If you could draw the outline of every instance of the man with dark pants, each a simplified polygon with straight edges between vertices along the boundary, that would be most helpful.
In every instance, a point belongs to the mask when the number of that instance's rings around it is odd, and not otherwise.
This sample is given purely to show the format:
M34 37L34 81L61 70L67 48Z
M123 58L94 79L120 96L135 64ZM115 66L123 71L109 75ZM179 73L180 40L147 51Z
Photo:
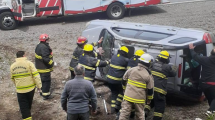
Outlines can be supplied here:
M192 45L194 44L190 44L189 46L191 54L193 59L201 65L202 65L202 69L200 81L200 86L202 89L208 101L208 103L210 107L207 112L206 115L209 117L213 116L214 113L215 115L215 50L214 48L211 52L211 56L207 57L205 56L201 56L197 54L194 50L195 46Z
M97 102L97 96L94 88L92 83L89 81L84 79L85 69L82 65L78 64L74 69L75 75L76 75L74 79L67 82L62 93L61 98L61 105L64 111L65 110L67 113L67 120L89 120L89 100L91 100L92 110L93 114L96 114Z
M31 113L31 108L33 97L34 97L35 87L37 87L40 92L42 86L40 76L35 67L33 63L28 60L27 59L25 56L25 52L23 51L18 51L16 55L17 57L16 62L12 64L10 69L11 73L11 78L14 83L16 87L18 101L23 120L32 120Z
M154 115L153 120L160 120L163 118L163 114L165 110L166 101L166 97L165 96L167 93L167 81L168 77L175 77L177 68L178 67L169 65L169 61L170 55L167 51L163 50L162 50L155 61L152 66L151 72L153 76L154 80L154 98L150 105L145 105L147 106L145 108L147 113L150 109L150 106L152 107L156 107L154 109Z
M116 55L113 55L111 59L110 68L108 71L107 78L108 84L111 91L111 113L113 114L118 113L121 108L121 104L123 99L123 88L121 83L124 75L127 69L126 70L128 63L128 56L129 50L126 46L122 46Z
M51 93L50 95L51 78L51 73L53 70L54 63L53 61L52 50L49 45L49 36L47 34L44 34L40 35L40 42L37 46L35 50L35 61L36 67L37 69L40 74L42 82L42 95L44 100L52 98L51 96L50 98Z

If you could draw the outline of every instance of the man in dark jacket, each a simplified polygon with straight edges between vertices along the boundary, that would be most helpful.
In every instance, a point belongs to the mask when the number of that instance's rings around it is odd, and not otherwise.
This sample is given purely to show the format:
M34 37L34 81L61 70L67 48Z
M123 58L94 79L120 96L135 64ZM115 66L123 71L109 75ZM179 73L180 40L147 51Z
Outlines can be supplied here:
M51 78L51 73L53 70L54 63L53 61L52 50L49 45L49 36L47 34L43 34L41 35L40 36L40 42L37 46L35 50L35 60L36 68L38 71L40 75L42 82L42 95L44 100L51 98L50 95Z
M215 114L215 50L214 48L211 52L211 56L207 57L205 56L201 56L197 54L194 50L195 46L194 48L193 44L190 44L189 46L191 54L193 59L201 65L202 65L202 68L200 82L200 86L202 89L208 101L208 103L210 107L207 112L206 115L209 117L213 115L211 114Z
M94 80L96 75L96 71L97 67L104 67L108 65L109 63L109 61L103 61L94 57L93 56L94 52L93 54L93 45L89 44L86 44L84 47L84 53L80 56L79 60L79 64L85 67L86 71L85 69L85 75L84 79L89 80L93 82Z
M142 54L143 55L145 52L142 50L137 50L132 58L130 58L127 66L127 69L134 67L136 67L137 66L139 61L138 60Z
M86 44L88 41L86 37L80 36L79 38L78 36L77 45L78 45L74 51L73 54L70 64L70 67L69 67L71 74L71 78L72 80L75 76L74 72L74 68L78 65L78 62L80 57L83 53L84 51L83 49ZM97 46L98 44L102 42L103 38L101 38L98 42L94 43L92 43L93 46ZM97 54L97 52L94 52L93 56L95 57L99 56Z
M168 52L164 50L163 51L162 50L158 56L158 59L156 59L152 66L151 72L153 76L154 80L154 98L150 105L151 107L155 107L154 110L154 116L153 120L161 120L163 116L163 114L165 110L166 99L165 96L167 93L167 81L168 77L175 77L176 75L176 69L178 69L174 66L169 65L169 60L170 56ZM145 107L145 108L149 110L149 105Z
M74 70L76 75L74 79L67 82L64 88L63 92L61 96L61 105L64 111L65 110L67 113L67 120L89 120L89 100L91 100L92 110L93 113L96 114L97 102L97 96L94 88L92 83L91 82L84 79L85 69L83 66L79 65L77 65Z
M129 51L127 47L126 46L122 46L118 52L117 54L112 56L109 70L107 76L107 78L112 95L111 96L111 113L113 114L119 112L119 111L121 108L121 103L123 99L123 90L121 82L122 82L123 76L125 73L127 69L128 61L128 53Z

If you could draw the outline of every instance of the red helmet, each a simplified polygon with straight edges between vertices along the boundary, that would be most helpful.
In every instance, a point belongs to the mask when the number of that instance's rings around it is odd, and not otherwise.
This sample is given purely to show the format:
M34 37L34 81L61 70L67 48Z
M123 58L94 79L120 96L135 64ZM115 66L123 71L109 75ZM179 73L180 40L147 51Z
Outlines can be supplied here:
M78 44L83 44L88 42L88 39L86 37L80 36L79 38L78 36L77 43Z
M46 34L41 34L39 40L43 42L44 42L49 39L49 36Z

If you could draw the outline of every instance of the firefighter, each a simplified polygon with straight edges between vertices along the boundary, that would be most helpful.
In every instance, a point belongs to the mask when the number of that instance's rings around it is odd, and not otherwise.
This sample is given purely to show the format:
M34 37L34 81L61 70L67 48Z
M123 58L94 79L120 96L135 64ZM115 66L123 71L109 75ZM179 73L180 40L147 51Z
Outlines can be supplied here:
M42 95L44 100L52 98L50 93L51 79L51 73L53 70L54 63L53 61L52 50L49 45L49 36L46 34L41 34L39 39L40 41L40 43L36 46L35 53L35 61L36 67L40 75L42 82L42 91L41 95Z
M90 82L94 82L95 77L96 73L96 68L99 67L104 67L108 65L109 63L109 61L103 61L94 57L93 56L94 52L93 54L93 45L89 44L86 44L84 47L84 53L80 56L79 60L79 64L85 67L86 71L85 69L85 75L84 79L87 80L92 81Z
M163 114L165 110L166 99L165 96L167 93L167 81L168 77L175 77L176 75L176 73L177 67L169 65L169 61L170 56L168 52L164 50L162 51L161 51L154 63L153 63L151 71L152 74L154 79L154 86L155 84L154 91L154 98L150 105L147 105L145 110L148 111L153 107L154 107L154 115L153 120L161 120L163 116Z
M134 55L135 56L131 58L128 63L127 69L134 67L138 65L138 59L139 59L141 55L145 53L143 50L137 50Z
M18 51L16 54L17 57L16 62L11 65L10 69L11 75L11 79L15 85L16 87L18 101L19 105L23 120L32 120L31 113L31 108L35 90L35 88L36 86L39 92L42 86L40 76L38 72L33 63L28 60L27 59L25 56L25 52L23 51Z
M139 61L138 66L128 69L123 77L123 82L122 82L125 86L127 83L127 86L125 90L124 99L122 104L122 108L119 120L128 120L133 107L134 105L135 111L135 120L145 120L144 109L146 99L149 104L153 96L153 92L154 82L153 77L149 69L151 65L153 58L151 55L147 54L143 54L139 59Z
M121 83L123 76L126 71L127 66L128 62L128 54L129 50L126 46L122 46L118 52L117 54L112 56L109 70L107 75L107 79L109 84L108 84L112 94L111 97L111 113L113 114L119 112L119 111L121 108L121 103L123 99L123 89Z
M129 69L133 67L136 67L138 64L139 60L138 60L141 56L142 55L145 53L143 50L137 50L132 58L130 58L128 62L127 69ZM135 109L133 105L132 110L130 117L131 118L133 118L135 115ZM117 118L118 120L121 110L120 111L117 115ZM126 85L125 87L123 83L122 85L124 91L126 87Z
M72 59L71 60L69 69L70 69L71 74L71 78L72 80L75 76L74 72L74 68L77 66L79 59L80 55L82 55L84 51L83 50L84 47L88 41L86 37L80 36L79 38L78 36L77 45L77 46L74 52L73 53ZM94 46L96 46L102 42L103 38L103 36L98 42L94 43L91 44ZM93 56L96 57L98 56L96 52L95 51Z

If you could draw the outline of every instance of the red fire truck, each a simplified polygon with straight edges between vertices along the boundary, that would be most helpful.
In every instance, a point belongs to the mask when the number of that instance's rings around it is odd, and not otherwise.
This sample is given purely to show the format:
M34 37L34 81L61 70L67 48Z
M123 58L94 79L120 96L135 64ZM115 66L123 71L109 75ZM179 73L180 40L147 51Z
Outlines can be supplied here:
M123 17L126 9L141 7L152 5L155 5L168 2L166 1L168 0L3 0L2 2L2 6L0 6L0 28L6 30L8 30L15 29L18 24L19 21L24 21L28 18L40 17L47 16L62 16L73 15L91 13L98 12L102 12L106 11L107 15L110 19L119 19Z

